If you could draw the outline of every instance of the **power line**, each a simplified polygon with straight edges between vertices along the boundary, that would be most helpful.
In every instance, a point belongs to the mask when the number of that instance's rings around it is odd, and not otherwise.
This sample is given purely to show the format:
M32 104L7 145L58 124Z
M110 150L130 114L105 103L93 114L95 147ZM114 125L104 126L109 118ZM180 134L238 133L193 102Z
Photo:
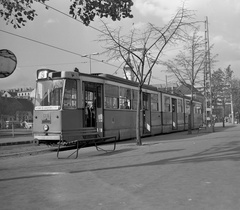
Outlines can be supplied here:
M56 49L72 54L82 57L87 57L89 56L84 56L81 54L77 53L52 45L39 41L26 37L16 34L3 30L0 29L0 31L1 31L8 34L19 37L20 38L40 44ZM47 8L51 8L51 9L64 15L65 16L83 24L84 24L82 21L72 17L69 15L53 7L41 2L38 2L43 5ZM121 68L122 64L119 66L114 65L104 61L105 60L100 60L93 58L91 58L92 60L103 63L110 66L116 67L118 69L112 74L116 74L119 69ZM101 33L105 34L104 32L94 27L89 25L88 27L89 27ZM165 81L156 77L152 76L153 79L161 81ZM45 64L47 65L62 65L60 64ZM171 49L167 51L171 51L174 49ZM34 66L40 66L38 65L31 65ZM66 63L69 64L74 64L72 63ZM45 65L44 64L40 64L43 65ZM75 62L78 63L80 62ZM176 50L175 48L174 50Z
M40 64L26 65L18 66L22 68L24 67L28 67L41 66L52 66L65 65L69 65L83 63L89 63L85 61L83 62L78 62L64 63L56 63L44 64Z
M30 41L40 44L53 48L59 50L72 54L82 57L87 57L82 55L82 54L74 52L52 45L39 41L26 37L16 34L0 29L0 31L11 35L14 36ZM100 63L104 63L104 64L118 68L118 66L111 64L103 60L99 60L94 58L91 59Z
M1 31L3 32L11 35L14 36L30 41L40 44L53 48L69 53L79 56L83 57L81 56L84 56L78 53L73 52L68 50L62 49L64 48L57 47L53 45L52 45L39 41L26 37L16 34L0 29L0 31Z
M64 16L68 16L67 17L72 19L83 24L84 24L82 21L72 17L72 16L69 15L57 9L42 2L38 2L43 5L47 8L51 8L51 9L64 15ZM105 34L105 33L97 28L96 28L92 26L89 25L87 26L101 33Z

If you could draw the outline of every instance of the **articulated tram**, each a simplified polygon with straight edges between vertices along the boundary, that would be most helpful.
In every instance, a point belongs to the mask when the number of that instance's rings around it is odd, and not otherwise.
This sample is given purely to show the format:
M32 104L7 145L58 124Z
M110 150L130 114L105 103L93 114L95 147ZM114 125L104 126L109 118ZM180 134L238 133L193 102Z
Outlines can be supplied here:
M41 69L37 71L37 77L35 101L34 112L34 120L33 127L34 139L40 143L53 144L62 141L68 142L79 139L81 134L91 128L95 128L100 136L111 136L116 135L118 140L135 138L136 134L136 115L138 92L138 83L111 75L105 74L86 74L73 71L58 71L47 69ZM190 112L190 99L182 96L167 93L160 91L155 87L148 85L144 85L141 100L141 122L140 124L142 136L181 131L188 129L188 116ZM202 103L194 100L194 114L191 119L193 128L198 128L202 123Z

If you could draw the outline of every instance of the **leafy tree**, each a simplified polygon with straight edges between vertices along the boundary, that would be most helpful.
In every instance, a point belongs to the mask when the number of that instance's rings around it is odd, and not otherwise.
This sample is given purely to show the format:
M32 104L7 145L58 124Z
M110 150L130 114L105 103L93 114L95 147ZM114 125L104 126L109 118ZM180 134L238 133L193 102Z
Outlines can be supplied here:
M104 46L108 54L111 59L122 60L126 63L126 65L131 71L136 79L138 86L138 100L137 104L136 127L136 141L137 145L142 145L140 130L140 109L142 108L140 99L143 97L142 90L143 86L148 80L153 68L156 64L160 62L160 57L164 50L167 45L175 43L181 39L184 33L184 29L188 26L192 26L191 19L193 16L192 12L182 7L177 12L173 18L169 22L169 23L162 27L158 27L154 25L149 23L145 28L141 29L137 28L133 26L129 34L125 35L120 34L122 32L121 28L117 29L111 29L104 23L104 27L103 29L104 35L101 34L100 41L104 42Z
M81 19L84 25L89 26L90 22L94 21L95 16L108 18L109 16L113 20L119 20L122 18L132 18L131 9L133 5L133 0L71 0L71 4L69 9L69 13L72 17ZM2 8L0 10L0 16L3 17L7 24L9 23L13 24L14 28L20 28L26 24L27 20L33 21L37 15L37 11L32 8L34 2L38 2L44 4L50 0L0 0ZM48 6L45 7L48 9Z
M21 102L20 104L17 100L18 99L12 98L0 97L0 105L1 109L0 110L0 114L5 115L15 115L15 114L17 110L21 110L22 108Z
M220 68L216 71L213 72L212 77L212 93L213 105L216 107L220 105L222 106L223 110L223 118L225 117L225 108L226 102L231 100L232 90L232 76L233 72L231 69L230 65L224 70L223 70ZM224 121L223 119L223 127L224 125L225 127Z
M232 99L234 111L235 115L239 124L240 120L240 79L234 78L232 81Z

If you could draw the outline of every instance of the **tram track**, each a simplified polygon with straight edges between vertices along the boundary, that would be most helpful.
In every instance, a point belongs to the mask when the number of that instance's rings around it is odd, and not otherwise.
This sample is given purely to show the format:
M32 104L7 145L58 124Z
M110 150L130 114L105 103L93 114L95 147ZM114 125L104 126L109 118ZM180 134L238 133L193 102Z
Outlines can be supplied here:
M0 159L10 158L26 156L30 156L47 153L56 152L57 148L55 147L49 147L45 145L37 145L29 144L26 144L22 145L18 145L4 146L0 147Z
M58 146L50 146L43 144L38 145L32 144L17 144L19 145L14 145L4 146L0 147L0 159L14 158L26 156L32 156L49 153L56 152L57 152L58 148ZM64 151L69 150L76 149L76 146L72 145L68 145L70 146L67 146L60 148L60 151ZM95 146L92 144L88 144L83 147L88 147ZM111 141L107 142L102 144L105 144L110 143Z

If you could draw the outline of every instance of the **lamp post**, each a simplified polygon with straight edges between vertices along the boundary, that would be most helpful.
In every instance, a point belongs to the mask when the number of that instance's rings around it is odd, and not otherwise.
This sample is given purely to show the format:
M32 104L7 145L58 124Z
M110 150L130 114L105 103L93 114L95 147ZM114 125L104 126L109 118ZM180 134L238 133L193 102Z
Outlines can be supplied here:
M94 55L98 55L100 54L96 52L94 53L88 54L81 56L84 57L89 57L90 69L90 75L91 73L91 59L92 61L91 56Z

